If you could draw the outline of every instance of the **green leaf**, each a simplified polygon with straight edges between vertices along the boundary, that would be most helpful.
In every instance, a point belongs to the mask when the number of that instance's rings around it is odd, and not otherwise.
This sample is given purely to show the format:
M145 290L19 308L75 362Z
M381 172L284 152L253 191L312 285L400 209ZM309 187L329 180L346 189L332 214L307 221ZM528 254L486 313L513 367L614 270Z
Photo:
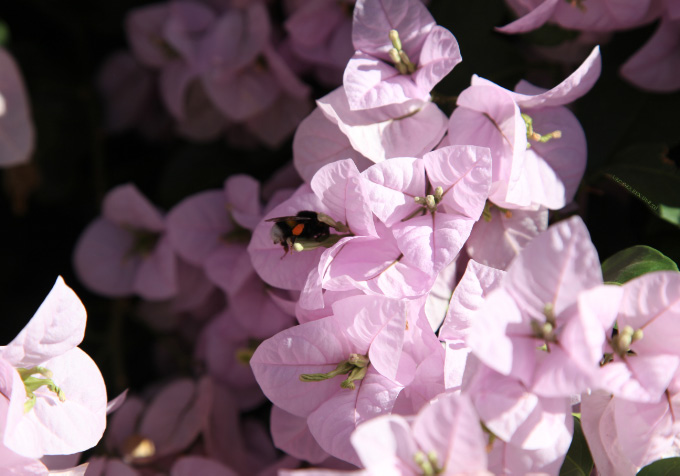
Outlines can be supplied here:
M667 157L668 149L666 145L658 143L652 144L638 144L627 148L617 154L609 165L604 170L607 177L618 184L644 203L658 216L677 225L680 211L674 209L680 208L680 173L674 163Z
M667 221L676 225L676 226L680 226L680 207L675 207L667 206L660 203L658 213L661 218Z
M581 426L580 419L574 417L574 434L573 439L559 474L561 476L589 476L593 467L593 460L588 447Z
M674 458L668 458L659 460L641 469L637 474L639 476L672 476L680 474L680 458L676 457Z
M602 263L603 278L605 282L621 284L647 273L660 270L678 271L678 267L676 263L660 252L648 246L638 245L621 251L613 255Z

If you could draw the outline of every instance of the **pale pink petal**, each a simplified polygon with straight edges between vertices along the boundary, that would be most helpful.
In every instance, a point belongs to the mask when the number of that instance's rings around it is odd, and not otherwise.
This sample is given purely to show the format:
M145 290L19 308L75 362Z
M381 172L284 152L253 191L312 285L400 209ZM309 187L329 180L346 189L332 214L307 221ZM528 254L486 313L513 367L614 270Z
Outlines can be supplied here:
M517 186L523 172L523 165L526 148L526 126L521 116L519 108L511 97L511 93L489 82L489 84L474 85L460 93L457 103L460 107L456 108L450 118L448 132L449 142L453 145L473 145L490 148L492 158L492 184L489 198L496 204L513 208L530 205L530 196L526 190Z
M11 363L0 357L0 435L4 440L4 435L11 435L15 428L22 418L24 414L24 404L26 397L26 393L24 384L19 374ZM0 452L4 446L0 443Z
M449 393L440 395L421 411L416 417L413 427L413 435L419 446L426 455L433 451L436 455L441 467L446 467L447 473L455 474L459 473L466 474L485 470L487 461L484 437L478 416L471 402L468 397Z
M79 345L84 336L86 320L86 310L74 291L66 285L60 276L52 289L33 317L20 333L5 347L0 350L0 355L17 367L29 368L40 364L52 358L63 354Z
M308 418L309 429L321 447L333 456L359 466L359 459L356 452L350 443L350 436L358 424L385 413L389 413L402 387L393 381L379 374L369 366L367 374L361 381L356 383L356 390L343 390L327 401L321 404Z
M34 458L27 458L17 454L4 446L0 445L0 470L3 475L11 476L15 475L20 476L48 476L49 473L44 464Z
M600 474L610 475L632 476L637 473L637 469L624 454L618 442L618 437L615 424L612 397L608 392L598 391L582 395L581 406L581 424L587 443L595 464ZM610 454L615 455L613 459L609 458Z
M300 382L299 375L306 373L325 373L334 369L338 363L348 358L350 353L368 352L368 342L363 348L358 349L349 343L343 328L351 325L347 318L343 319L326 318L290 328L265 341L258 347L250 361L251 368L262 390L273 403L288 412L301 417L306 417L341 390L351 392L340 387L341 378L337 378L316 382Z
M368 202L374 214L389 228L421 207L414 202L416 196L424 196L426 192L426 186L424 162L416 158L404 157L399 157L372 166L363 172L363 176L367 179L366 188Z
M34 148L35 134L31 117L29 101L21 75L17 65L13 58L4 48L0 48L0 165L4 167L12 166L27 162L31 157Z
M459 267L462 260L456 259L440 271L426 299L425 312L428 321L433 332L437 332L443 322L448 311L452 294L459 278Z
M272 409L270 420L272 437L276 447L297 458L316 464L320 463L329 457L328 453L320 447L310 432L307 423L306 418L293 415L285 411L274 405Z
M387 158L400 157L417 157L433 149L444 135L446 127L446 117L437 106L430 102L414 101L367 111L350 111L348 99L341 87L316 101L319 107L329 120L337 124L341 131L348 137L353 148L374 162L379 162Z
M164 229L163 217L159 210L145 197L141 193L134 184L124 184L114 188L107 193L102 205L102 215L103 217L120 226L127 226L139 229L160 232Z
M339 291L344 291L354 288L360 289L367 293L387 296L395 298L413 298L422 296L430 290L434 282L434 276L426 273L411 265L404 257L390 231L385 229L378 221L376 229L380 228L379 239L368 237L354 237L348 238L341 248L330 248L327 253L336 253L329 265L324 270L324 288Z
M489 471L493 474L542 475L557 476L563 463L568 450L572 441L572 432L565 430L558 434L554 444L548 447L537 450L524 450L512 444L506 443L499 439L494 440L492 448L488 455L489 465Z
M640 402L656 402L660 400L668 387L675 373L680 366L680 358L677 356L660 354L662 355L639 355L624 362L612 362L602 368L599 382L600 386L617 396L628 400Z
M129 388L122 391L119 395L108 402L106 411L107 415L111 414L120 408L126 400Z
M663 354L680 355L679 348L675 344L680 338L680 328L678 324L680 315L680 274L668 270L645 274L624 284L625 292L618 319L619 326L630 325L634 330L642 329L644 334L642 339L633 343L630 348L638 354Z
M439 331L439 338L445 342L445 389L456 389L462 385L464 372L468 369L467 361L470 350L465 341L475 311L482 306L487 295L497 288L505 272L482 265L471 259L467 265L466 271L452 294L446 316Z
M618 440L622 450L628 459L637 467L645 466L659 459L677 454L676 438L680 428L675 416L680 408L678 395L669 395L657 403L643 403L631 402L617 398L613 399L614 411L614 420L617 428Z
M148 256L143 258L140 264L133 284L135 292L147 300L160 300L167 299L174 296L177 292L177 259L167 237L161 237L153 252Z
M525 33L537 29L547 22L553 14L559 0L544 0L541 4L535 7L527 14L503 27L496 28L497 31L508 34Z
M312 189L322 203L329 209L333 216L348 225L352 234L365 236L370 235L375 237L376 233L371 211L369 207L365 181L354 163L350 158L326 165L317 172L310 183Z
M202 192L188 197L175 206L168 214L167 219L168 238L173 247L180 256L190 263L199 266L203 265L205 260L218 248L223 246L222 238L234 228L226 208L224 192L215 190Z
M412 76L419 90L429 92L462 60L458 44L454 36L449 30L437 25L432 28L426 38L421 51L417 69Z
M568 104L585 95L593 86L599 77L601 70L601 58L599 46L594 48L590 54L579 67L568 77L558 85L546 92L535 95L529 95L518 93L511 93L520 108L525 109L553 106L559 106ZM517 89L521 90L519 84Z
M419 87L409 75L402 75L395 67L367 54L357 51L348 63L344 73L343 82L344 89L351 109L356 110L372 109L391 104L399 104L414 99L425 101L429 99L431 88ZM423 77L423 82L427 82L428 78Z
M346 158L352 159L362 172L373 163L352 148L350 141L340 130L336 124L327 118L319 108L315 108L309 116L302 120L296 130L293 142L293 152L295 168L300 175L306 182L310 182L315 173L325 165Z
M470 260L463 276L453 292L445 320L439 332L439 339L456 340L463 339L468 332L472 317L477 309L482 306L487 295L498 287L505 272Z
M453 261L469 236L474 220L465 216L440 212L436 212L432 215L428 214L423 216L412 218L404 222L393 225L392 229L400 250L406 259L418 269L434 276L444 267Z
M543 135L558 130L562 133L562 138L550 140L545 143L531 141L531 147L526 151L525 160L525 175L530 183L532 202L546 207L550 209L560 209L573 200L585 170L586 164L587 149L585 136L578 120L569 110L563 107L547 108L525 111L532 117L534 130Z
M480 263L498 269L507 269L511 262L530 241L541 232L547 230L548 220L548 210L544 208L537 211L512 210L509 217L504 213L500 212L497 207L491 207L491 220L480 219L475 224L466 243L466 249L471 258Z
M373 473L380 474L380 472L394 471L394 474L417 474L420 470L412 457L420 450L412 434L411 427L406 419L398 415L385 415L373 419L358 426L351 436L352 445L356 450L363 466Z
M444 192L442 203L448 211L463 215L477 220L482 213L489 191L491 180L491 157L489 148L470 146L451 146L438 149L423 156L427 176L433 189L441 186Z
M513 354L517 346L506 334L506 328L509 324L523 322L521 313L512 297L503 289L497 289L487 297L482 307L476 312L471 320L471 325L466 339L466 343L480 360L493 369L504 375L508 375L514 366Z
M130 253L134 240L132 233L103 218L97 218L86 228L80 237L76 245L73 260L75 269L78 277L85 286L99 294L109 297L121 297L130 295L134 293L133 284L137 270L142 258Z
M554 225L530 242L510 266L506 280L509 291L517 302L530 316L541 315L546 304L550 304L556 316L573 303L578 293L602 283L602 275L597 253L591 241L587 228L580 217L576 216ZM544 265L551 262L551 266Z

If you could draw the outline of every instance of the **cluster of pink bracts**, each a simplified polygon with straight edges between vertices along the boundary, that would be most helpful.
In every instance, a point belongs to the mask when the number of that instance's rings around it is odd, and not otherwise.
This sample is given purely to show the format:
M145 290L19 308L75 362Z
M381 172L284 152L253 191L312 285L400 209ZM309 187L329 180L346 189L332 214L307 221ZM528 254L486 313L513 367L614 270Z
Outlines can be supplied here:
M304 184L285 170L263 186L247 175L229 176L223 188L190 196L164 215L131 184L114 188L104 200L102 215L82 233L74 254L75 269L85 286L107 297L143 297L138 311L153 329L176 332L194 347L198 378L177 379L112 404L104 456L90 458L87 475L136 475L166 472L173 476L196 475L417 475L558 474L571 442L577 413L600 475L631 475L655 460L679 454L680 370L680 273L648 273L621 286L604 284L599 259L583 222L575 216L548 227L548 212L571 204L586 166L586 141L578 120L565 106L588 92L600 75L600 50L596 47L578 69L555 88L546 91L522 80L512 92L475 75L449 118L430 99L432 88L462 60L454 35L438 25L419 0L357 0L351 25L353 49L339 88L317 101L317 106L296 130L293 163ZM269 44L268 15L260 2L242 8L216 1L157 4L129 15L128 30L137 60L156 71L165 105L182 129L213 134L235 123L259 126L275 105L306 95L280 54ZM0 473L46 474L49 468L77 465L79 452L95 445L104 431L107 408L105 387L97 367L80 349L86 314L75 294L60 279L33 319L16 339L0 350ZM330 45L347 29L328 1L299 7L290 32L310 30L308 35L291 36L298 54L310 61L330 56L308 37L314 33L310 19L335 18ZM547 0L514 25L563 18L578 15L578 5ZM270 437L257 419L240 418L239 413L258 407L266 397L272 402ZM652 2L674 19L677 2ZM139 111L127 110L118 121L131 121ZM57 463L43 455L74 455ZM158 39L173 48L160 55ZM304 460L322 469L298 469ZM119 57L136 75L130 57ZM86 467L64 470L81 475Z

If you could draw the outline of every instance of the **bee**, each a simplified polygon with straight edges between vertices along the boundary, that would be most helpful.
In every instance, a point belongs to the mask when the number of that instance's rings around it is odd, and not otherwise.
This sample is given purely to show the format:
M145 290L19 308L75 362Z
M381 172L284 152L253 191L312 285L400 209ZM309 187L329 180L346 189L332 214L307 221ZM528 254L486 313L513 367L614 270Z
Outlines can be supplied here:
M270 236L274 244L282 244L286 255L298 239L307 240L317 242L322 242L330 236L330 225L319 220L318 213L313 211L300 211L294 216L290 216L271 218L264 221L275 222L270 232Z

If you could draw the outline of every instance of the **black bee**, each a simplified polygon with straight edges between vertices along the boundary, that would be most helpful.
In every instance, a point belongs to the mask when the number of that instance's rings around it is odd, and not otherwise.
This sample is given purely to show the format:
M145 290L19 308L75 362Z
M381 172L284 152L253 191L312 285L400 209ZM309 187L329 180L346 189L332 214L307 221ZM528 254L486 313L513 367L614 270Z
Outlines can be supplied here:
M319 242L323 241L330 236L330 229L329 225L320 221L316 212L310 211L299 211L296 216L277 217L265 220L274 223L270 232L270 236L275 244L282 244L286 254L298 239L302 239Z

